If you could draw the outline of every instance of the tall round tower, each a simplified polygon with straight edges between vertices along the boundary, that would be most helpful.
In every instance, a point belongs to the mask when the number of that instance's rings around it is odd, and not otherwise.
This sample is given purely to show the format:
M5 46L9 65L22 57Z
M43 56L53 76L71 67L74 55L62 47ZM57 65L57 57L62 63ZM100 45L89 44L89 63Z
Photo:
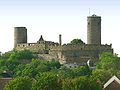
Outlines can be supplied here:
M92 16L88 16L87 19L87 44L101 44L101 17L100 16L96 16L94 13Z
M17 45L18 44L23 43L27 43L27 31L26 27L14 27L14 49Z

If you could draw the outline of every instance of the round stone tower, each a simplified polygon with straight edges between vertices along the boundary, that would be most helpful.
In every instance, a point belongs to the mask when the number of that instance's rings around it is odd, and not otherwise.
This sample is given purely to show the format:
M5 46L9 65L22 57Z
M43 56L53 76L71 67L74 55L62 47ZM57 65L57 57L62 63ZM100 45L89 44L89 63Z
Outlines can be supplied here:
M94 13L92 16L88 16L87 19L87 44L101 44L101 17L100 16L96 16Z
M23 43L27 43L27 31L26 27L14 27L14 49L17 45L18 44Z

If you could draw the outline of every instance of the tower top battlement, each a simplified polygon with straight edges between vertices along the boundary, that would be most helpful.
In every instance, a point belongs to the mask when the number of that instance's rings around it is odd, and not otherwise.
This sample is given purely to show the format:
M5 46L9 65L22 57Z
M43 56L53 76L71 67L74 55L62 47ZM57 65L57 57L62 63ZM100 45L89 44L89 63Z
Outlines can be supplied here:
M90 16L87 16L87 18L101 18L101 16L96 16L98 15L94 14Z

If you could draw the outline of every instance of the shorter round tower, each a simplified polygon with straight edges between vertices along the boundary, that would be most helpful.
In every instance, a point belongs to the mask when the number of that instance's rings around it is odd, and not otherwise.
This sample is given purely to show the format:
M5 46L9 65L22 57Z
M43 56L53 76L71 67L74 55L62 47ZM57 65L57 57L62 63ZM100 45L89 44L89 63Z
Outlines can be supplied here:
M26 27L14 27L14 48L16 48L17 44L23 43L27 43L27 31Z
M100 16L96 16L94 13L92 16L88 16L87 19L87 44L101 44L101 17Z

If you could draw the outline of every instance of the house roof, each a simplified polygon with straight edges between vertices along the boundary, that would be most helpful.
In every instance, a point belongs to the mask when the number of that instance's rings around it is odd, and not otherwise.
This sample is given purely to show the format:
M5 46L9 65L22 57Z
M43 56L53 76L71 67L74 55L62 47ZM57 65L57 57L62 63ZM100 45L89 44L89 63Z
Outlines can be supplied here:
M108 82L104 84L104 88L105 88L114 81L115 81L119 84L120 84L120 80L115 76L112 77L112 78L107 81Z

